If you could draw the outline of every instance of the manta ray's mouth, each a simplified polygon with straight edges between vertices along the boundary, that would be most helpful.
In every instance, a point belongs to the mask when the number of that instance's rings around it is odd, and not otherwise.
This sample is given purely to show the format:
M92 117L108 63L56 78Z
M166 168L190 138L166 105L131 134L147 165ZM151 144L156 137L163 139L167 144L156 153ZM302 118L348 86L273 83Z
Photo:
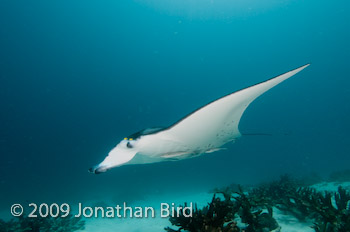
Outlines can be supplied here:
M98 165L95 166L88 169L88 172L95 174L99 174L103 173L107 171L107 168L103 166L102 167Z

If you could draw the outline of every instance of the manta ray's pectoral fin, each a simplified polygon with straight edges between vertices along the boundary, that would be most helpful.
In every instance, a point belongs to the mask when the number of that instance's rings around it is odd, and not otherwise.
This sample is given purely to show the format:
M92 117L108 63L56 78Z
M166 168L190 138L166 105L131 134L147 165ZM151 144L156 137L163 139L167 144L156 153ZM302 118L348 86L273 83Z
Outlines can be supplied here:
M177 139L179 141L191 141L190 144L193 148L203 150L210 144L209 148L214 147L219 147L242 136L238 128L241 117L248 106L258 97L270 89L299 72L308 66L308 64L268 80L234 92L216 100L200 108L174 124L166 130L159 132L159 137L169 137Z
M187 151L181 151L179 152L175 152L167 153L160 156L163 158L171 158L180 157L185 155L189 155L189 152Z

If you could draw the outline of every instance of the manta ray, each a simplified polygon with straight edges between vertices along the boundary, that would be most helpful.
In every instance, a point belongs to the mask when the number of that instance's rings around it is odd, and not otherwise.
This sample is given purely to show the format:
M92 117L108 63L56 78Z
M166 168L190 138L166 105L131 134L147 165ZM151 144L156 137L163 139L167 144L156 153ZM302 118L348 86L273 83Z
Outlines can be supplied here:
M238 126L242 115L251 102L270 89L275 86L306 68L310 64L307 64L298 68L273 78L246 88L237 91L222 97L196 110L177 122L170 126L165 128L148 128L133 134L125 138L111 150L106 158L99 164L89 169L89 172L97 174L105 172L110 169L116 167L129 164L143 164L167 161L176 161L196 157L207 153L211 153L222 149L226 143L233 142L241 136Z

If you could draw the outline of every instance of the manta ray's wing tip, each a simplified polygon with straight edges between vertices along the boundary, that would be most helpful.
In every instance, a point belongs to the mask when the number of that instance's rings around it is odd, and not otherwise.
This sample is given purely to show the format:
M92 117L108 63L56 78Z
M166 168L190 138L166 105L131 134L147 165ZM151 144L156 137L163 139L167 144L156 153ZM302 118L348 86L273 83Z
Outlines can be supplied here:
M311 63L308 63L298 68L299 69L303 69L311 65Z
M308 63L304 65L303 65L288 72L289 73L293 73L293 75L301 71L310 65L312 63Z

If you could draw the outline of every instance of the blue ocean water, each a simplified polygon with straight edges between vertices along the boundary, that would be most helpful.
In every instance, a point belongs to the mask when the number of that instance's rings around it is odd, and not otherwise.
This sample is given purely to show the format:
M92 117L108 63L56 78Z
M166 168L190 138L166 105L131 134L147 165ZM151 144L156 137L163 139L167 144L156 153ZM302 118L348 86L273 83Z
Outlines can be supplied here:
M156 0L82 1L0 1L0 93L1 97L0 120L0 170L1 208L6 209L15 202L81 201L109 197L123 201L139 200L146 195L176 192L206 191L213 187L233 183L254 183L275 178L284 173L299 175L314 173L325 175L333 171L348 168L350 161L349 137L350 93L349 89L350 45L350 3L344 0L335 1L315 0L306 1L278 0L259 1L197 0L186 1ZM219 97L306 64L312 63L307 69L268 92L253 102L242 117L240 129L243 133L267 133L273 136L244 136L234 144L227 145L228 149L185 161L118 167L102 175L90 175L86 169L100 162L117 143L126 136L148 127L170 125L197 108Z

